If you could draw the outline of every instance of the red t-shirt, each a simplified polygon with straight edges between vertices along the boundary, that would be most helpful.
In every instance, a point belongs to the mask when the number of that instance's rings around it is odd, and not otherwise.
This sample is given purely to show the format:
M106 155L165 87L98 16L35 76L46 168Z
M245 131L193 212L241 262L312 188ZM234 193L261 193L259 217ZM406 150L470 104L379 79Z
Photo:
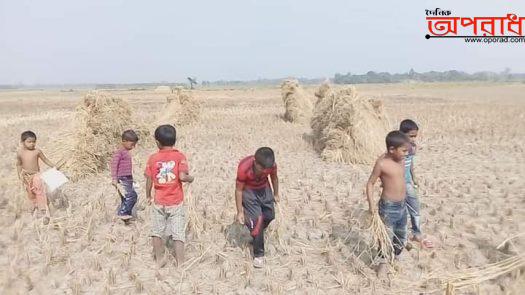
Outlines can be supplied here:
M155 204L166 206L171 206L180 204L183 200L183 193L182 184L179 178L179 172L188 172L189 170L186 158L182 153L175 149L164 149L150 156L146 164L145 175L152 179L155 192L154 200Z
M277 171L277 165L274 163L273 167L263 170L262 174L257 178L254 172L254 168L255 156L248 156L240 161L237 172L237 183L243 183L245 188L254 189L261 189L269 186L268 175L276 175Z

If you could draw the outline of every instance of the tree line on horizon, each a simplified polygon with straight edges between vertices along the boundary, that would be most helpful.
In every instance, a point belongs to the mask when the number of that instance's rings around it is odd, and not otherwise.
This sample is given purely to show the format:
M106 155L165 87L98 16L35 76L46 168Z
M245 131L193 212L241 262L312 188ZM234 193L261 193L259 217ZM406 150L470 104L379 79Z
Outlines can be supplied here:
M472 82L476 81L499 82L514 82L525 81L525 74L521 74L511 73L508 68L499 73L486 71L480 72L476 72L471 74L466 72L454 70L445 71L441 72L437 71L432 71L419 73L412 69L406 73L398 73L392 74L388 72L378 72L370 71L365 74L354 74L350 73L344 74L336 73L333 78L332 82L336 84L355 84L378 83L397 83L414 81L419 82Z
M395 73L370 71L364 74L353 74L349 72L345 74L337 73L330 79L322 78L296 78L302 84L309 85L320 84L328 80L332 83L337 84L356 84L379 83L429 82L505 82L520 82L525 83L525 73L512 73L509 68L499 73L487 71L471 73L456 70L442 71L431 71L419 73L412 69L406 73ZM5 84L0 84L0 89L47 88L51 87L64 88L80 88L89 87L97 89L109 89L128 88L132 90L145 90L149 88L163 85L168 86L186 86L187 83L173 82L168 82L139 83L129 83L79 84L43 85ZM239 80L232 80L202 81L199 86L207 87L222 86L271 86L280 85L285 78L271 79L264 79L260 79L247 81Z

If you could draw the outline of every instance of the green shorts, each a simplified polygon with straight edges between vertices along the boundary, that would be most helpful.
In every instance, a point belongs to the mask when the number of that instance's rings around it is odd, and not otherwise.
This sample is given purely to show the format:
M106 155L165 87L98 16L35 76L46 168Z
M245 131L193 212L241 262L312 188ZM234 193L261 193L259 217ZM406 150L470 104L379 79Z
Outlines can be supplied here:
M151 236L163 238L163 237L167 236L176 241L180 241L185 242L186 215L184 206L182 204L171 206L165 206L154 204L151 208L151 223L152 229Z

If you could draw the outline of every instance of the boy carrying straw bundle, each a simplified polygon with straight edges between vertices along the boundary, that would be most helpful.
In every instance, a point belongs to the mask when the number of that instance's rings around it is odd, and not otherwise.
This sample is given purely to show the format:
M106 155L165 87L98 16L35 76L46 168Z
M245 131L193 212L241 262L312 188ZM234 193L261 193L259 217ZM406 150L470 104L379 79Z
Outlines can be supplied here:
M264 231L275 217L274 202L279 202L279 185L277 173L277 167L273 150L268 147L261 147L256 152L254 156L249 156L241 160L238 166L236 184L235 197L237 213L237 221L247 226L253 239L253 266L261 269L264 265ZM270 176L273 192L268 180L268 176Z
M48 199L46 195L46 186L40 176L40 171L39 160L41 160L49 167L53 168L56 166L50 161L49 161L42 151L36 147L36 134L31 131L26 131L21 134L21 147L17 153L17 160L16 164L18 177L22 182L27 192L29 200L31 201L31 213L38 209L39 213L43 215L43 223L45 224L49 223L50 216L50 212L48 204Z
M406 191L404 163L404 158L407 153L409 140L404 134L399 131L391 131L386 137L386 142L387 152L379 158L376 162L367 184L366 193L370 211L374 219L378 212L386 227L389 240L393 243L394 253L396 258L402 253L407 236L407 226ZM379 177L382 183L382 193L378 205L378 210L374 202L373 193L374 185ZM382 258L379 264L378 271L378 276L386 274L387 269L386 258L389 253L384 253L380 250L379 256ZM379 241L380 244L388 243L388 241ZM380 249L385 249L384 245L380 245Z
M132 164L132 160L130 152L136 145L139 139L136 133L132 130L127 130L122 133L121 140L122 138L121 146L118 150L114 152L111 163L111 168L112 184L116 187L121 199L121 203L118 209L117 215L127 224L132 217L132 210L137 201L137 197L138 197L133 185Z

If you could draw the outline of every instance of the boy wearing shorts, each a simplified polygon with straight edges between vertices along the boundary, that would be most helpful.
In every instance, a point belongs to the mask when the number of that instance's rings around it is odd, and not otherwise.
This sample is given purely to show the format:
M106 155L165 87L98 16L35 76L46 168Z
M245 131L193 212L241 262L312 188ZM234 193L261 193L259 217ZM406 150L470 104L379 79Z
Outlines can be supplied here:
M167 237L173 240L174 244L174 255L178 266L184 262L185 225L186 224L185 211L183 204L184 195L183 192L182 182L193 182L194 178L188 174L189 169L186 157L182 153L174 148L176 140L176 129L171 125L161 125L155 131L155 138L159 151L149 157L146 166L145 174L146 178L146 195L148 202L154 202L151 209L152 237L152 242L154 257L160 267L164 266L166 262L164 255L165 250L163 240L165 233ZM153 200L151 193L154 189L154 195Z

